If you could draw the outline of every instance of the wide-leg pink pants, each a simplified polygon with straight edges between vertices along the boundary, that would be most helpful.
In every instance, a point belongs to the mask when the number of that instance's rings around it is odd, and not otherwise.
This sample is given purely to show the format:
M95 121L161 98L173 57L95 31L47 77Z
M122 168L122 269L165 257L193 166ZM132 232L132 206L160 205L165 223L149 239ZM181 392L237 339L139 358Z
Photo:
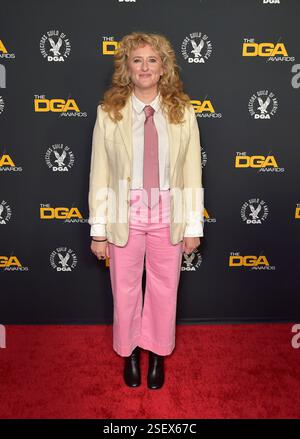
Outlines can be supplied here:
M159 204L151 209L136 200L141 200L142 190L130 190L129 237L127 244L122 247L109 242L110 268L110 274L113 296L114 308L113 331L113 348L120 356L129 356L137 345L160 355L169 355L173 350L175 345L177 293L181 269L183 242L173 245L170 240L170 190L159 191L160 199ZM145 256L146 281L144 304L142 294L142 279Z

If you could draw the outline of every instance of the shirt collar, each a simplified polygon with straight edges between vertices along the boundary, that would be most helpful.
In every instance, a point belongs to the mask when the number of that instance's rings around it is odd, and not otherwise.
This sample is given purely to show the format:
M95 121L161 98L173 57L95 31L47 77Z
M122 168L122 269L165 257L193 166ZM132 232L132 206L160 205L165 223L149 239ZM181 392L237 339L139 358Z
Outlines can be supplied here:
M144 108L147 105L151 105L154 109L156 113L159 110L160 106L160 100L161 96L159 91L157 95L153 100L153 101L148 104L146 104L136 97L136 96L133 91L131 96L132 102L132 104L134 109L138 114L142 113Z

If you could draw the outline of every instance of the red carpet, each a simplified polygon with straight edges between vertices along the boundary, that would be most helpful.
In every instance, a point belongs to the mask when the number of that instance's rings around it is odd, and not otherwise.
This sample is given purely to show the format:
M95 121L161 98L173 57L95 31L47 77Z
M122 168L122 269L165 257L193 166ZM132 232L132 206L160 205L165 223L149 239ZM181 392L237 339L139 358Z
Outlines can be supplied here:
M112 350L112 326L19 325L7 325L7 347L0 350L1 399L0 418L191 418L300 418L300 349L292 349L292 324L280 324L210 325L177 326L176 349L165 359L166 382L161 390L149 390L146 383L147 351L142 352L143 383L140 388L130 389L122 382L123 359Z

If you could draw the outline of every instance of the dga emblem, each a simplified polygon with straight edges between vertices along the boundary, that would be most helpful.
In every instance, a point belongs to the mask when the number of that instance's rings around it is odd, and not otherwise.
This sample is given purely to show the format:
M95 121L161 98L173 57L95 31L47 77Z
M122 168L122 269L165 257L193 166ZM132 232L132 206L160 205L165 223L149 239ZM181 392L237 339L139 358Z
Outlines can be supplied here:
M0 115L3 113L5 104L4 105L4 100L2 96L0 96Z
M72 249L68 249L67 247L60 247L53 251L50 256L50 262L52 267L57 271L71 271L76 267L77 263L77 259L76 255Z
M181 269L181 271L194 271L201 265L202 261L202 257L197 248L195 251L194 251L189 255L185 253L183 253L183 259Z
M181 48L182 54L185 60L188 60L189 63L205 63L209 58L212 52L212 44L209 39L207 35L200 32L195 32L186 37L183 41Z
M252 95L249 101L248 108L251 115L256 119L269 119L276 113L278 106L278 101L273 92L269 92L268 90L262 90Z
M269 211L265 201L258 199L260 198L254 198L256 199L251 199L244 203L241 209L241 216L243 220L244 221L248 224L262 224L263 221L267 218Z
M69 56L71 49L70 41L69 40L64 33L57 30L53 30L46 32L42 37L40 41L40 49L43 56L45 58L50 62L63 62Z
M74 164L74 155L70 148L61 144L55 144L47 149L45 156L46 163L49 168L54 172L67 172L71 169Z
M0 204L0 224L3 225L7 224L7 223L10 219L12 214L11 209L11 208L6 201L3 200Z

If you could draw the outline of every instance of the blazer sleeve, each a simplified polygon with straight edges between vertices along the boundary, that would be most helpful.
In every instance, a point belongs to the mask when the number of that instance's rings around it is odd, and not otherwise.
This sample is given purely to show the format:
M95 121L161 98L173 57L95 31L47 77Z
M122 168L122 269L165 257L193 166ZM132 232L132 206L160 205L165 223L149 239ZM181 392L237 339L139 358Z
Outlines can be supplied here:
M200 237L204 235L204 189L202 183L201 145L200 140L200 132L196 116L193 107L189 108L190 131L189 144L188 142L186 157L183 168L184 188L184 195L186 215L186 226L184 234L184 237Z
M104 134L104 116L106 113L102 110L101 105L98 105L96 121L94 126L92 138L92 145L90 169L89 180L89 192L88 196L89 212L88 222L91 226L90 231L90 236L106 236L107 212L108 187L109 181L109 172L107 152L105 147Z

